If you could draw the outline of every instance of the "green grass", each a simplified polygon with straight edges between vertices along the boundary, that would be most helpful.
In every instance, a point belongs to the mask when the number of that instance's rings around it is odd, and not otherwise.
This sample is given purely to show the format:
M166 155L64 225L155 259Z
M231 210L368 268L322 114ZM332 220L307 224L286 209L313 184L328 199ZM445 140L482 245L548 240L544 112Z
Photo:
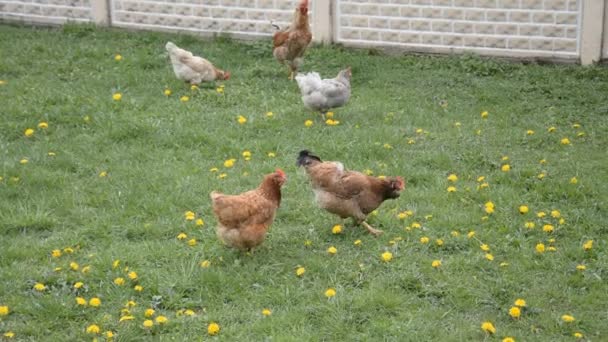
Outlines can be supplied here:
M513 64L471 57L382 56L372 51L313 46L308 50L303 68L331 77L348 64L353 70L353 96L347 106L335 111L340 124L331 128L303 107L296 84L287 80L287 71L272 59L268 40L247 45L222 38L210 42L183 35L126 32L69 25L62 29L0 27L0 112L0 306L9 305L10 315L0 317L0 333L13 331L17 340L90 340L84 329L92 323L115 333L117 340L207 340L207 323L216 322L222 326L217 339L229 341L498 340L510 335L519 341L571 341L578 330L591 340L607 339L605 299L607 291L606 217L608 125L608 69L560 65ZM368 221L386 233L373 239L364 229L347 225L340 236L331 234L331 227L341 221L315 207L305 174L294 166L298 150L308 148L327 160L341 160L350 170L372 170L375 175L402 175L408 184L400 199L384 203ZM265 243L250 256L223 247L216 238L208 194L212 189L235 194L252 188L278 166L290 177L282 192L284 200ZM193 91L174 77L163 47L169 39L233 72L222 95L211 84ZM144 309L151 307L168 318L168 323L148 331L142 327ZM528 301L518 321L507 314L517 297ZM101 298L100 308L78 307L74 297ZM118 323L126 301L134 300L133 321ZM123 268L136 271L144 290L136 293ZM488 339L479 326L488 319L497 327L496 336ZM206 222L202 228L183 218L189 209ZM176 238L182 231L199 242L194 248ZM450 173L458 174L455 193L446 192ZM51 258L51 250L73 247L74 253ZM484 202L494 202L496 211L484 220ZM89 273L68 270L71 261L90 268ZM488 244L495 261L485 260L480 244ZM558 209L566 223L560 224L548 214ZM395 257L385 264L379 256L388 249ZM478 190L477 177L484 176L490 187ZM557 250L535 253L537 242ZM333 286L338 294L328 301L323 292ZM572 314L577 320L569 324L561 322L562 314ZM37 281L49 287L41 294L32 289ZM177 316L180 309L193 309L194 317ZM550 235L540 228L549 222L557 228ZM294 274L298 264L307 269L300 279ZM230 157L238 160L229 170L222 164ZM586 240L595 240L592 251L582 250ZM253 152L249 163L240 156L244 149ZM117 276L128 279L123 287L112 283ZM527 215L517 213L522 203L531 207ZM414 215L401 220L396 214L408 210ZM336 256L327 255L329 245L338 248ZM203 259L212 261L209 269L198 266ZM249 119L243 126L236 122L239 114ZM32 137L23 136L26 128L37 129ZM114 92L122 92L122 101L111 100ZM71 286L79 280L86 285L77 291ZM35 128L43 120L50 124L46 130ZM523 227L526 220L536 223L534 230ZM442 260L440 269L430 267L433 260ZM503 163L510 163L511 172L501 172ZM264 307L272 310L272 316L262 317ZM429 245L419 243L422 236L430 237ZM576 271L577 264L586 264L586 271ZM303 126L307 119L315 120L311 128ZM167 87L174 93L168 97L162 94ZM407 229L416 221L422 228ZM572 144L559 144L567 136ZM117 258L122 266L111 268Z

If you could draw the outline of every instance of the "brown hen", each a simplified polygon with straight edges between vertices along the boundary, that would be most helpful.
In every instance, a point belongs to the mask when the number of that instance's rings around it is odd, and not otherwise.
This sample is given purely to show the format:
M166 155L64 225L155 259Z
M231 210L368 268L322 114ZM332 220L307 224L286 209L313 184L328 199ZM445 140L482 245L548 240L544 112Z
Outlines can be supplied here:
M291 25L275 33L273 37L273 56L282 64L286 64L290 70L290 80L292 80L302 62L303 55L311 41L312 35L309 25L308 8L308 0L301 0L298 6L295 10L293 19Z

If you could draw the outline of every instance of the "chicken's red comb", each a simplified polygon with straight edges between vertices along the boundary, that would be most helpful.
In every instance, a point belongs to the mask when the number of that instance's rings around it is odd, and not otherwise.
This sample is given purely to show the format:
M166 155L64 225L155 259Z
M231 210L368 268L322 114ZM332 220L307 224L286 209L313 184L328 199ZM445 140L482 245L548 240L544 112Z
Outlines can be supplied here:
M405 182L402 177L398 176L397 175L396 179L398 183L400 191L401 190L403 190L405 186Z
M307 0L301 0L300 4L298 5L301 7L306 7L307 9L309 2L308 0Z
M278 168L274 171L282 177L282 178L286 178L286 174L285 173L282 169Z

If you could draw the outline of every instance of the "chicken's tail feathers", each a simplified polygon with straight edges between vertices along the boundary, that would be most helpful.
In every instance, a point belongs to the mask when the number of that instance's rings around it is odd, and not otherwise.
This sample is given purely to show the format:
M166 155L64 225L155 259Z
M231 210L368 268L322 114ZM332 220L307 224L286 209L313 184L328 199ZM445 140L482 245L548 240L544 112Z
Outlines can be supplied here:
M169 42L166 43L165 47L168 52L172 52L173 51L177 48L178 48L175 44L169 41Z
M303 166L305 167L309 165L312 161L322 162L322 161L318 156L311 154L311 152L307 150L304 150L300 151L296 162L296 166Z

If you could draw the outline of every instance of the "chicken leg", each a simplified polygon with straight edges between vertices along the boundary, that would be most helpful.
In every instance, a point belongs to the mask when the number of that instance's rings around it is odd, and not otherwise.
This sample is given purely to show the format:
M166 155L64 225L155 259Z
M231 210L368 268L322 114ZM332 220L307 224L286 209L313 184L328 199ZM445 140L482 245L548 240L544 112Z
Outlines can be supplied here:
M375 237L377 237L383 234L383 231L374 228L366 222L365 221L361 221L361 224Z

